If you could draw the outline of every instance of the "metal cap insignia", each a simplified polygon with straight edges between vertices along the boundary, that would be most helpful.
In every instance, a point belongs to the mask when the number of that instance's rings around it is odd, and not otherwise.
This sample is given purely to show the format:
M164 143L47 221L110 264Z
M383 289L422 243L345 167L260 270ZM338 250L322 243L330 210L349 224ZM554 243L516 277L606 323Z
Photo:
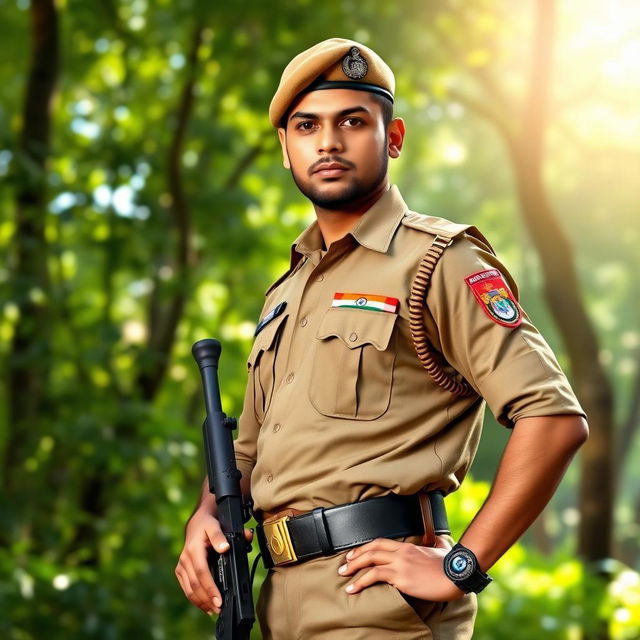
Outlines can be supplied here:
M358 47L351 47L349 54L345 55L342 61L342 69L346 76L352 79L362 79L367 73L368 69L368 65L365 58L360 53Z

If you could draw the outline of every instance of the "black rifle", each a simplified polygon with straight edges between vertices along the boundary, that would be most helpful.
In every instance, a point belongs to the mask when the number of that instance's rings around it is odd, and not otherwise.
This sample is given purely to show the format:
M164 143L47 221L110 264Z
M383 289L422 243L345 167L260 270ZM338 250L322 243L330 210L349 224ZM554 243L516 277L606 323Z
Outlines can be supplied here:
M217 340L205 339L193 344L192 353L200 369L203 384L206 412L206 418L203 424L203 432L209 489L215 496L218 511L217 516L230 548L221 555L210 548L208 557L209 567L215 582L221 593L223 604L216 626L216 639L221 640L249 640L251 628L255 619L252 596L252 583L249 569L248 552L251 548L244 535L244 524L250 517L250 506L244 502L240 487L241 474L236 465L232 433L236 426L236 419L228 416L222 411L217 370L222 346Z

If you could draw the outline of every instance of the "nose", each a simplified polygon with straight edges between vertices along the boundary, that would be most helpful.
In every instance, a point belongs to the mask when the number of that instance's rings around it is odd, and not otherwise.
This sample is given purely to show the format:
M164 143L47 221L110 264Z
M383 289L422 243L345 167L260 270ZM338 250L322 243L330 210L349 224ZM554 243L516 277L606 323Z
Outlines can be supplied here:
M322 128L317 140L318 140L318 147L317 149L318 153L326 153L339 152L343 150L343 144L339 129L333 126L327 125Z

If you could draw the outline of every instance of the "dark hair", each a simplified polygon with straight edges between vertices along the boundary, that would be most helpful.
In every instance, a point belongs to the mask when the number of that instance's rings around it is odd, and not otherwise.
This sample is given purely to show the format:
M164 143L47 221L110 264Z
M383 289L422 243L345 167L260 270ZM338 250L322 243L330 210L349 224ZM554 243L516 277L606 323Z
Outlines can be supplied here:
M372 92L372 97L374 101L378 103L381 109L385 132L393 118L393 103L388 99L381 95Z
M371 93L373 100L379 104L381 111L385 132L393 118L393 104L390 100L379 94ZM287 127L287 122L292 110L292 107L296 100L294 99L279 121L279 127L286 129Z

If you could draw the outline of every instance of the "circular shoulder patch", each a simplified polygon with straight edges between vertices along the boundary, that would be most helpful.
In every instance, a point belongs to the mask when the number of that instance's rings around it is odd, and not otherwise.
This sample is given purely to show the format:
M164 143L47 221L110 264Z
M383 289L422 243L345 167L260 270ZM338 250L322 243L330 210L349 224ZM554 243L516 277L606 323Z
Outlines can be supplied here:
M368 73L368 65L364 57L360 53L359 49L356 47L351 47L349 54L345 55L342 61L342 69L346 76L352 79L361 79Z

